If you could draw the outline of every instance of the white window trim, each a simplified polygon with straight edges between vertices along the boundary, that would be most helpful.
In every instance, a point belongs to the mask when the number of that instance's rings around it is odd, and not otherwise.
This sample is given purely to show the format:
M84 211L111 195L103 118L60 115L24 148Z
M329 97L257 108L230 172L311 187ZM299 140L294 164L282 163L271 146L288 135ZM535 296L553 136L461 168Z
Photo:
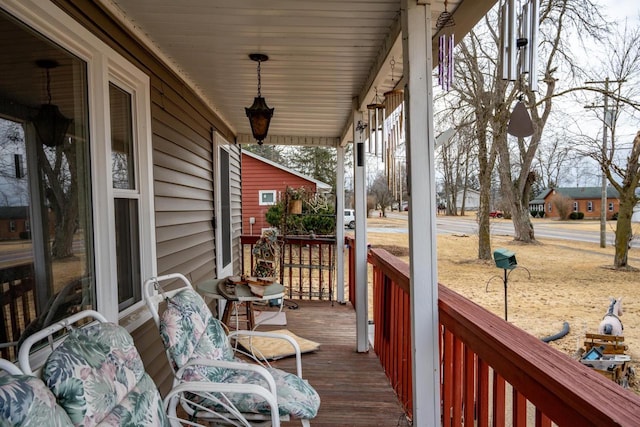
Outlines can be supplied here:
M588 212L592 212L593 210L593 203L592 201L588 201L587 204L587 210Z
M108 320L117 322L121 318L134 312L135 320L128 323L128 329L132 330L145 320L140 317L148 317L143 302L134 305L121 313L118 312L117 287L112 286L117 277L116 273L114 208L113 200L108 86L110 81L130 89L135 96L134 108L135 136L137 142L138 168L137 181L140 194L140 227L141 275L143 279L157 274L155 243L155 220L153 200L152 150L149 77L52 3L35 0L3 0L2 6L7 12L69 51L87 63L87 74L91 165L95 271L97 308Z
M276 204L277 202L277 190L259 190L259 195L258 202L260 206L271 206ZM263 200L263 194L272 194L273 196L273 202L269 203L261 201Z

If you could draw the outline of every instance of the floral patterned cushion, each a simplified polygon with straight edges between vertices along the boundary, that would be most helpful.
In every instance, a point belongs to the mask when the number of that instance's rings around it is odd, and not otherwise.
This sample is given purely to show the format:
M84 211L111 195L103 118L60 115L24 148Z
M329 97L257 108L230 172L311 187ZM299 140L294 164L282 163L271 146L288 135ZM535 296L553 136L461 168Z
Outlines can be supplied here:
M165 347L175 369L179 369L190 361L199 358L211 360L234 360L233 351L221 322L213 317L201 296L191 289L186 289L179 292L170 299L167 306L161 317L160 330ZM273 368L268 369L276 381L278 406L281 415L290 415L300 418L314 418L321 402L317 393L307 382L295 375ZM192 381L204 381L255 384L267 387L266 381L260 376L252 372L229 369L200 366L196 368L185 370L182 379ZM227 394L227 396L241 412L254 413L269 413L269 407L261 398L247 394ZM213 405L210 401L207 405Z
M173 296L168 302L166 310L163 312L160 324L160 332L162 340L169 355L174 369L178 370L190 361L196 358L203 358L211 360L234 360L233 350L221 322L213 316L200 295L191 289L185 289ZM224 380L225 370L212 368L208 380L217 382ZM185 375L193 377L197 373L185 371Z
M43 368L42 375L45 382L69 416L73 424L88 427L97 425L168 426L168 420L163 410L160 394L150 377L145 373L142 361L134 345L132 337L123 328L111 323L101 323L85 328L72 330L66 339L48 358Z
M37 427L49 426L56 427L73 426L72 422L62 408L57 405L55 397L42 381L35 377L24 375L7 375L0 378L0 426Z

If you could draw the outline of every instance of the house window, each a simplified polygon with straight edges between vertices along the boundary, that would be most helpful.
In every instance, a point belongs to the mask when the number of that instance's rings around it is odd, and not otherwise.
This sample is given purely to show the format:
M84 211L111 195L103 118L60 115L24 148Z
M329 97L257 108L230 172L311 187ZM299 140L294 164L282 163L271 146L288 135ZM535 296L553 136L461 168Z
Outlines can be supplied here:
M588 212L592 212L593 210L593 203L592 201L588 201L587 204L587 210Z
M276 202L276 190L260 190L259 193L259 204L260 206L267 205L274 205Z
M29 221L30 233L25 234L32 246L32 264L22 268L20 273L37 285L33 310L40 315L47 307L47 301L69 285L77 289L80 282L79 303L72 310L91 307L99 311L114 323L140 309L142 323L148 316L140 299L141 281L156 274L155 238L149 77L62 11L52 2L22 0L3 4L0 19L5 36L15 46L2 54L12 65L2 77L4 98L0 106L0 144L13 144L0 151L1 170L10 171L1 178L11 180L15 193L9 199L9 205L23 210L19 220ZM49 139L36 124L34 108L52 103L68 120L68 127L57 140ZM123 324L130 329L137 327L137 323ZM7 341L14 341L20 337L7 336ZM66 265L58 267L54 264L63 260ZM21 23L10 15L20 16Z
M3 358L16 359L16 348L14 343L25 336L27 324L33 321L57 321L81 309L96 308L92 198L90 148L93 136L89 131L88 63L76 54L0 10L0 22L5 39L11 40L12 48L3 50L3 61L12 66L3 68L0 110L0 162L3 173L0 179L4 203L14 216L9 225L10 231L16 232L16 222L24 220L27 233L21 234L28 253L20 253L7 242L0 242L1 250L10 260L0 270L0 285L21 300L3 303L9 311L5 314L12 322L0 322L0 341ZM61 115L57 125L61 131L56 134L48 124L48 111L57 111ZM26 1L15 4L28 12L38 8Z
M548 212L552 212L552 203L548 203Z
M118 309L121 311L141 300L140 252L139 247L140 238L139 233L139 209L138 205L139 193L137 189L135 167L136 163L134 133L133 135L132 95L110 82L109 93L111 124L111 138L112 182L114 198L116 258L118 293Z
M578 208L579 206L577 201L574 201L573 204L573 210L574 212L578 212Z
M609 211L612 212L614 211L614 204L613 202L609 202L608 207Z

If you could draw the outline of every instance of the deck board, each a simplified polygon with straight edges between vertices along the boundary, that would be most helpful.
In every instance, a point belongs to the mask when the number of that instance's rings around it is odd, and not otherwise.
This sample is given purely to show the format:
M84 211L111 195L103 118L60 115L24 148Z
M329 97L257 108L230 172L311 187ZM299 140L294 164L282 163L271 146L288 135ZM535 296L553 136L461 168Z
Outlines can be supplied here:
M321 396L321 405L318 415L312 422L312 426L404 426L408 425L401 406L387 378L377 357L372 349L367 353L356 353L355 312L350 304L343 305L324 301L287 301L285 307L293 302L298 305L297 309L284 308L287 318L287 326L261 326L257 329L263 331L286 328L297 335L321 343L320 351L304 354L302 359L303 375ZM274 366L291 372L295 371L295 358L287 358L274 362ZM295 420L282 425L287 426L300 425L299 421Z

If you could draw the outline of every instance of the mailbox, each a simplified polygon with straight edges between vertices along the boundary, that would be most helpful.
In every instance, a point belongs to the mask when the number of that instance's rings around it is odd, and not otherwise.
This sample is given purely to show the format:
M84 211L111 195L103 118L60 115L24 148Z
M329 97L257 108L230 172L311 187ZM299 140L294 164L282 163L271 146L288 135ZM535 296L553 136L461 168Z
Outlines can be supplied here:
M511 270L517 267L517 263L515 253L507 249L500 248L495 250L493 254L495 263L498 268L508 269Z

